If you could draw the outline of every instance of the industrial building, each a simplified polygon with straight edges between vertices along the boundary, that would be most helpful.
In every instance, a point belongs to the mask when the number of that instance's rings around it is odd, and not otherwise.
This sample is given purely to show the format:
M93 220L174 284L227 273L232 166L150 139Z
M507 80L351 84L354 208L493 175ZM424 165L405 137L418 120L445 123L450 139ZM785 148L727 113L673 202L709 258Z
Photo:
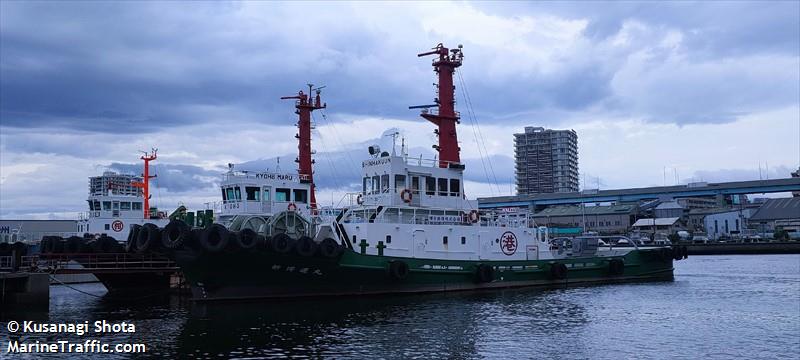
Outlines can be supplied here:
M621 205L599 206L559 206L549 207L541 211L534 214L534 219L537 225L559 228L581 228L587 231L593 231L605 234L625 234L636 219L638 207L634 204L619 204Z
M525 127L524 133L514 133L516 186L518 194L559 193L577 192L579 188L577 133L573 130L554 130L541 127Z

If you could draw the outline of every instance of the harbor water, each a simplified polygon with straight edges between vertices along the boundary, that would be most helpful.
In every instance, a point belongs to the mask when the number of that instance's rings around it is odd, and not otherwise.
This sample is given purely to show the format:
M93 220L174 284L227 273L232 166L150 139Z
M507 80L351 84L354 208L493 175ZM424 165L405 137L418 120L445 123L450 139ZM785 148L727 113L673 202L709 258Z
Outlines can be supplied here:
M6 354L9 338L29 343L94 339L109 343L143 343L148 347L144 357L161 358L281 358L285 357L330 358L522 358L597 359L646 358L724 359L737 357L797 359L800 355L800 255L734 255L726 256L697 256L675 263L675 281L550 289L529 289L404 296L200 304L172 295L131 295L124 299L107 296L101 284L51 287L50 313L1 309L2 358L43 358L42 354ZM27 320L52 323L76 323L100 321L134 323L136 333L87 334L83 336L58 334L8 334L6 322ZM139 358L143 354L113 354L105 358ZM89 358L98 355L62 354L56 357Z

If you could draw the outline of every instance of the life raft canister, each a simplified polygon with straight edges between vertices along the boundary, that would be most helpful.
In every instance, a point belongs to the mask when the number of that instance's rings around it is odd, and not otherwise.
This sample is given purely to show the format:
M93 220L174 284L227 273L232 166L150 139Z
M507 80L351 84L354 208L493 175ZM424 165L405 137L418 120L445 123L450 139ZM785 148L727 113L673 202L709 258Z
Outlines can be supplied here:
M413 196L412 192L408 189L405 189L401 191L400 196L403 202L408 203L410 203L412 200Z

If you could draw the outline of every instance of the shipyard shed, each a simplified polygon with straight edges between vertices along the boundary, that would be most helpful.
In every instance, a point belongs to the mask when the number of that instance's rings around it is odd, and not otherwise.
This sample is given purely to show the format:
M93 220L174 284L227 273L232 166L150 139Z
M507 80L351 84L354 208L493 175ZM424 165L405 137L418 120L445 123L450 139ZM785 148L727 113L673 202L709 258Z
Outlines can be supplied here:
M55 236L68 237L76 234L77 230L77 220L0 220L0 243L12 243L16 242L35 243L39 242L43 236Z

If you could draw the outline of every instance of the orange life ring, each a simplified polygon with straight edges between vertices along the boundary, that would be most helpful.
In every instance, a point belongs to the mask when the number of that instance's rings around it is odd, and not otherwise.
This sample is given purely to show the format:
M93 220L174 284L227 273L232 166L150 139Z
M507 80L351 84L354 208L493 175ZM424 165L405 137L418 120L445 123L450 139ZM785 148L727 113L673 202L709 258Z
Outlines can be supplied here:
M405 189L401 191L400 196L404 203L409 203L412 201L413 195L411 191L407 189Z
M476 210L471 210L468 216L470 222L473 223L477 223L479 220L479 212Z
M289 203L287 207L287 210L290 211L296 211L297 209L297 205L296 207L295 203Z

